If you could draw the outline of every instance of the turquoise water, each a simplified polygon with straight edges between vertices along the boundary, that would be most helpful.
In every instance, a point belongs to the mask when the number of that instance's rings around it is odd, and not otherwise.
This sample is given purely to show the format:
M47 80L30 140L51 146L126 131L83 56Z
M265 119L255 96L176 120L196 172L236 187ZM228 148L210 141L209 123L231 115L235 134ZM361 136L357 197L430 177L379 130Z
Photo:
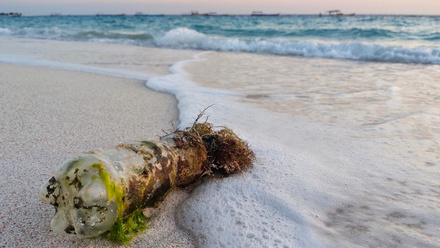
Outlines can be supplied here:
M346 18L307 16L254 17L248 16L220 16L202 17L180 16L62 16L52 17L40 17L0 18L0 35L27 38L128 44L140 46L222 51L232 51L310 57L379 61L407 63L440 64L440 17L430 16L358 16Z

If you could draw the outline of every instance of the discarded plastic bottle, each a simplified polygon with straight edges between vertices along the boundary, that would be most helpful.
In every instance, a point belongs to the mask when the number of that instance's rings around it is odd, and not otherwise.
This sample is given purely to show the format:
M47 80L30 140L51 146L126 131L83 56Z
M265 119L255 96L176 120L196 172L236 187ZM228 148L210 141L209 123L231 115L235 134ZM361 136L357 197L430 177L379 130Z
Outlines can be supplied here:
M41 186L40 197L44 202L55 206L56 212L51 222L51 228L56 232L62 234L74 234L84 237L94 237L111 231L122 232L128 232L123 227L127 225L127 221L137 213L142 214L141 209L148 207L153 207L160 203L170 190L176 187L182 188L191 184L204 176L221 175L226 176L251 166L255 156L246 143L237 136L229 129L225 128L217 132L213 130L212 124L206 122L199 124L195 124L190 128L167 135L159 141L139 141L121 144L115 147L93 151L64 162L56 171L54 176Z

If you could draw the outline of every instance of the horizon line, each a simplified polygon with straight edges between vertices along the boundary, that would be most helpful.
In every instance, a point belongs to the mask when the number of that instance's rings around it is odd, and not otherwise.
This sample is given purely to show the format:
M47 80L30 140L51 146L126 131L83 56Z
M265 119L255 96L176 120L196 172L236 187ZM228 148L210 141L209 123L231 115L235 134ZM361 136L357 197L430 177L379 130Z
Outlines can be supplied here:
M120 13L101 13L99 12L95 14L64 14L57 12L53 12L48 14L40 14L30 15L22 14L21 18L22 17L55 16L159 16L157 15L166 16L191 16L191 14L190 13L174 14L156 13L158 14L150 13L140 13L136 12L132 14ZM356 12L354 16L423 16L440 17L440 14L381 14L367 13L357 14ZM324 17L329 15L321 14L326 12L316 13L273 13L269 13L270 14L279 14L279 16L319 16L320 14ZM250 14L236 14L221 13L205 16L193 16L191 17L207 17L238 16L253 16ZM20 12L13 12L16 13L22 13ZM8 11L3 13L9 13ZM206 13L212 13L211 11ZM257 15L253 17L258 17Z

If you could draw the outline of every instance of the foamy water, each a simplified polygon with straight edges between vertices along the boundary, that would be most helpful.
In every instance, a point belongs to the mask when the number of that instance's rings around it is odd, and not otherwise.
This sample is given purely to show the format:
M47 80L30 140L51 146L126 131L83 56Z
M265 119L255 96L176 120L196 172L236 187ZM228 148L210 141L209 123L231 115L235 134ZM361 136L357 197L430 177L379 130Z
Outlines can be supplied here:
M215 104L211 111L210 120L232 128L249 141L257 153L258 161L254 169L245 175L203 185L181 208L178 216L184 228L194 234L203 247L221 246L314 247L325 246L348 247L363 246L438 247L439 200L439 116L439 91L435 76L440 72L440 67L415 65L372 63L356 63L344 61L277 57L246 54L209 53L200 55L193 63L180 64L173 68L174 75L149 80L149 87L164 86L180 99L181 120L190 122L191 117L204 106ZM195 87L190 80L197 82L204 87Z
M439 247L440 200L439 179L439 121L438 104L440 93L436 77L440 71L439 65L401 64L271 56L254 54L158 50L147 52L142 47L90 44L90 52L77 56L85 48L71 43L13 39L4 39L0 58L2 62L84 71L145 80L148 87L175 95L178 100L179 118L182 127L190 124L202 109L214 104L207 112L212 123L229 127L250 143L257 156L256 165L249 171L220 181L210 181L195 189L191 196L177 210L177 219L181 228L191 234L201 247L397 247ZM169 76L162 69L177 58L182 58L171 67ZM198 55L193 59L187 60L193 53ZM61 49L63 56L56 56Z
M295 58L289 57L265 56L249 54L210 53L204 55L201 60L187 66L191 79L205 86L230 90L241 95L235 100L251 103L274 112L287 113L293 116L300 116L310 121L351 127L371 131L370 137L376 139L388 138L389 140L404 139L407 145L411 144L409 151L418 155L418 159L428 163L436 163L440 149L440 131L436 128L440 126L440 82L437 78L440 72L440 67L413 64L358 62L340 60Z

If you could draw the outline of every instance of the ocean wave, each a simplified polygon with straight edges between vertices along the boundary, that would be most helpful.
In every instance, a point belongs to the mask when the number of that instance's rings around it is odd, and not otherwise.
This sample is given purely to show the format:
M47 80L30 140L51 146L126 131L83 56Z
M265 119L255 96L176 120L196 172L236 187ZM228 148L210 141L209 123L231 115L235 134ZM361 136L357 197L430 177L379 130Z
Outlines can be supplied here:
M128 30L70 29L54 27L35 28L31 27L11 29L0 27L0 35L30 38L109 43L125 44L143 46L149 46L178 49L187 49L242 52L295 56L375 61L406 63L440 64L440 47L436 46L410 47L385 45L359 38L368 34L378 36L395 36L396 34L377 29L364 30L360 29L336 30L329 29L315 30L295 30L296 34L292 33L287 33L283 35L271 35L267 34L253 35L254 30L248 30L245 36L237 36L238 30L219 31L218 35L212 34L208 35L189 28L175 28L168 31L154 30ZM345 41L331 38L329 33L345 32L344 36L352 35L358 37ZM435 33L423 38L433 40L439 39L439 33ZM276 30L266 29L265 32L276 32ZM229 33L234 33L228 37L224 37ZM320 33L322 38L318 38ZM279 38L270 38L275 36Z
M0 26L0 35L10 35L12 33L10 29L6 28L1 28Z
M125 44L143 46L153 46L154 36L147 32L136 31L113 30L110 31L98 30L71 29L71 30L55 27L46 27L40 28L27 27L23 28L19 28L11 30L0 28L0 35L5 36L13 36L21 38L30 38L54 40L76 41L106 43Z
M398 46L383 45L364 42L335 42L295 41L287 39L278 38L274 39L261 39L229 38L208 36L193 30L184 28L178 28L169 31L165 35L155 38L155 44L159 47L163 47L181 49L192 49L222 51L229 51L285 55L309 57L361 60L390 62L405 63L440 64L440 48L436 47L419 47L413 48Z
M90 30L88 31L81 31L77 33L74 35L74 39L82 40L97 39L125 39L142 41L143 40L150 40L154 38L151 34L142 32L117 32L115 31L109 32Z
M122 40L128 40L139 41L152 40L153 36L147 32L114 31L92 30L74 30L76 29L69 30L55 27L34 28L26 27L22 28L16 29L12 31L8 29L0 28L0 35L12 35L20 37L30 38L53 39L67 40L82 41L89 41L95 39Z
M404 33L398 33L390 30L374 28L337 28L339 29L331 28L326 28L328 29L322 28L324 29L300 29L289 32L284 36L289 37L324 37L331 38L342 37L345 39L373 39L394 38L400 36L404 36L408 34Z
M412 34L407 32L390 30L386 28L382 28L366 27L362 28L356 27L306 27L293 27L288 24L284 24L273 27L245 26L247 27L228 25L220 26L216 26L205 24L195 24L187 28L208 35L218 35L230 37L271 37L308 38L316 38L320 39L324 37L328 39L330 38L335 39L350 40L354 39L375 40L383 39L387 40L400 39L405 39Z
M440 41L440 32L434 32L436 33L432 33L424 36L424 39L430 41Z

